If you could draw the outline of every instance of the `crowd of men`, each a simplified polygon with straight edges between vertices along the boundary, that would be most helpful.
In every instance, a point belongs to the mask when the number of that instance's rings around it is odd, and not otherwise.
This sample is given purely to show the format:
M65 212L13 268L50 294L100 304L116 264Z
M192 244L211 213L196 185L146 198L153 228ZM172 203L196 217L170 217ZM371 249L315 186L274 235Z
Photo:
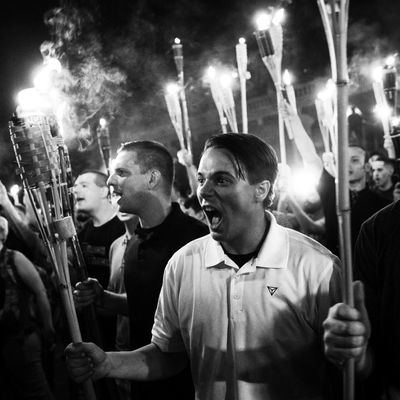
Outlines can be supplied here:
M135 141L122 144L116 155L110 177L97 170L82 171L76 178L74 186L75 210L80 221L79 240L84 254L89 278L82 279L71 261L74 298L84 342L70 345L65 333L65 319L49 282L38 286L37 293L46 293L50 299L33 316L21 313L15 321L0 314L1 332L18 331L22 351L31 357L20 357L13 366L0 362L1 376L6 377L0 386L9 399L68 399L82 396L80 383L93 379L97 399L146 400L158 399L243 400L337 399L341 397L341 371L350 358L355 360L358 398L387 400L400 399L400 299L396 288L400 282L399 262L400 210L396 163L382 155L369 159L364 149L353 142L349 147L349 185L351 196L351 238L354 251L354 308L342 303L342 276L335 199L335 157L331 154L318 155L300 120L293 116L296 143L306 168L313 168L321 177L312 198L299 198L290 188L288 170L279 166L273 148L255 135L234 133L215 135L207 140L197 169L188 153L179 155L188 172L192 192L179 197L174 189L174 159L162 144L152 141ZM26 204L20 213L1 184L0 199L3 218L0 222L0 307L11 315L23 303L9 297L13 276L20 275L19 264L28 264L36 274L31 280L37 283L41 276L51 276L45 253ZM3 341L0 359L4 360L10 349ZM35 348L24 340L37 332ZM28 281L23 275L15 281L24 289ZM66 345L65 362L56 356ZM35 374L24 373L31 370L32 357L36 364ZM34 398L28 391L37 386ZM43 348L48 348L50 355L43 356Z

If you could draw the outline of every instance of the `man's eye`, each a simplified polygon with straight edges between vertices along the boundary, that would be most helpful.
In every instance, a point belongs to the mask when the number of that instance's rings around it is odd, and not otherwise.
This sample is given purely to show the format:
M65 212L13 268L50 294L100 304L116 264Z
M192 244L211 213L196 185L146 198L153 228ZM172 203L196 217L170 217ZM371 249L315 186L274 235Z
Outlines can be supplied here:
M217 184L222 185L228 184L230 182L227 179L223 178L217 178Z
M205 180L203 177L197 177L197 180L199 184L203 184Z

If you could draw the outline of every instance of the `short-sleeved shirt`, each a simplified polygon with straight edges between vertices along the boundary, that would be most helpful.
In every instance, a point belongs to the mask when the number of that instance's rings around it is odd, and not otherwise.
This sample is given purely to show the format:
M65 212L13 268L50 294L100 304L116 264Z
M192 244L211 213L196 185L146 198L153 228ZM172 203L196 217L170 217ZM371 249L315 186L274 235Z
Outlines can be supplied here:
M373 347L376 359L376 377L384 381L385 385L396 387L400 392L400 262L400 200L388 206L367 220L362 227L356 244L354 272L355 279L359 279L364 283L367 309L371 323L371 346ZM376 395L367 398L375 399L380 396Z
M320 244L302 234L278 225L272 215L267 212L267 218L271 221L270 229L258 255L239 268L224 252L221 246L208 235L189 243L172 257L166 269L152 333L152 342L165 352L185 351L189 354L197 400L223 400L227 398L243 400L321 399L325 380L325 361L322 348L322 322L326 317L330 306L340 299L340 273L339 260Z

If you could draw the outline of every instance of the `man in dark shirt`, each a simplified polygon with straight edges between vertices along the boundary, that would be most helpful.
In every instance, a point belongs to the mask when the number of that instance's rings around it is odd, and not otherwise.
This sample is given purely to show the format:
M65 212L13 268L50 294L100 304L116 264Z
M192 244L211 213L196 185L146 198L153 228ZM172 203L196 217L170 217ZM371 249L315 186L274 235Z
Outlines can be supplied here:
M74 184L74 193L76 201L76 211L85 213L90 217L78 234L79 239L87 267L88 275L98 280L104 287L108 286L110 273L109 254L110 247L114 240L121 236L125 231L123 223L118 219L116 214L117 210L115 205L112 205L109 199L109 191L107 185L107 175L95 170L88 170L79 175ZM80 320L84 336L95 342L101 340L103 346L111 350L115 348L115 333L116 320L114 316L97 315L101 339L97 338L97 334L92 330L93 326L87 314L82 314Z
M363 386L368 388L363 399L381 399L396 400L400 399L400 296L399 288L400 282L400 253L399 249L400 237L400 202L394 202L370 218L363 224L356 244L355 255L354 276L363 283L365 294L365 305L362 296L356 294L355 309L340 303L330 309L329 317L325 323L325 348L328 356L335 364L340 365L349 358L356 358L356 371L361 375L370 375L368 380L363 382ZM364 310L366 305L367 314Z
M106 291L94 280L78 283L75 296L81 305L85 305L97 298L97 303L103 308L115 313L128 315L130 319L130 340L132 350L150 342L153 322L165 267L170 257L181 247L192 240L208 234L208 228L200 222L184 214L176 203L171 203L171 193L173 177L173 161L171 156L162 144L150 141L139 141L124 144L119 151L114 162L114 172L110 177L108 183L113 189L115 196L120 196L118 202L120 211L138 215L139 222L134 234L128 244L124 259L126 295ZM170 379L154 382L132 382L132 399L150 400L159 398L168 399L189 399L194 397L189 368L184 372Z
M366 184L365 151L359 146L353 145L349 147L349 179L351 214L351 232L353 249L360 229L363 222L376 212L389 204L388 200L384 199L369 189ZM325 215L326 245L334 254L339 255L339 247L338 224L336 212L336 197L335 178L324 168L322 172L318 188Z

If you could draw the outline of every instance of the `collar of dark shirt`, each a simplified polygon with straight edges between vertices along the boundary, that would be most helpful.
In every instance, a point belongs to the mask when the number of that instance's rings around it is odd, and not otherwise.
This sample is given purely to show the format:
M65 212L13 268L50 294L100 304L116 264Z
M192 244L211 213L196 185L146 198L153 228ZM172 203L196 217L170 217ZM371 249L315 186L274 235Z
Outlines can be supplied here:
M138 223L134 231L134 232L140 240L147 240L152 237L155 237L162 234L164 232L169 232L169 228L172 221L178 216L182 213L179 204L175 202L171 204L171 210L170 212L161 224L150 228L142 228L139 221Z

